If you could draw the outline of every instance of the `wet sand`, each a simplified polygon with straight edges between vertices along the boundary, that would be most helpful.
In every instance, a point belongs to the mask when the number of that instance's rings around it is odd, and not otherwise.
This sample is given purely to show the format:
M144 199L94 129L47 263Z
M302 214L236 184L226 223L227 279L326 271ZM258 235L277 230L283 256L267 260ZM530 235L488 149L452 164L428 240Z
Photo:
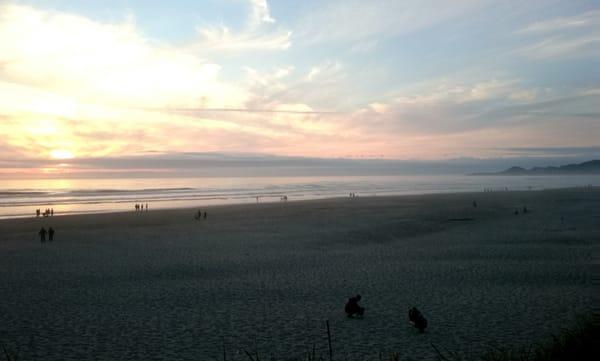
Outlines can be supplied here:
M319 355L327 356L326 320L330 321L335 357L348 360L379 359L379 353L399 352L403 360L432 359L435 355L430 344L475 356L494 345L520 346L536 342L570 324L576 316L593 310L593 254L597 254L600 237L600 192L599 188L524 192L507 192L333 199L269 204L199 207L208 213L208 220L194 220L195 209L189 209L1 220L0 230L0 341L20 353L20 359L61 360L201 360L222 359L223 342L230 360L247 360L244 349L283 359L300 356L314 345ZM366 312L364 319L347 319L342 311L346 299L360 292ZM407 310L414 305L430 320L426 334L418 334L407 322ZM40 243L36 233L43 226L56 229L55 242Z

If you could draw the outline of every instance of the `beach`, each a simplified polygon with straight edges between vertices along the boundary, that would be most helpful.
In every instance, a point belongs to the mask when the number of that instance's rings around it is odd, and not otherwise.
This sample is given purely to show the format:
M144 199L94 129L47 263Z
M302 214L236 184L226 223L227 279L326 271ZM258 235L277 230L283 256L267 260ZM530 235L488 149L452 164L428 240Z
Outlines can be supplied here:
M495 346L527 346L561 330L594 308L593 255L597 254L600 237L600 188L589 187L552 190L489 192L343 198L172 209L0 220L0 341L26 360L201 360L222 359L224 349L228 360L248 359L243 351L258 352L262 358L288 359L305 355L314 346L318 355L328 356L326 320L330 323L334 358L353 360L377 360L380 354L400 353L402 360L434 359L433 345L473 357ZM360 293L366 312L362 319L347 318L343 312L346 299ZM408 324L407 313L411 306L420 308L430 325L422 335ZM42 227L56 229L55 241L41 243L36 232ZM207 212L207 219L193 219L198 209Z

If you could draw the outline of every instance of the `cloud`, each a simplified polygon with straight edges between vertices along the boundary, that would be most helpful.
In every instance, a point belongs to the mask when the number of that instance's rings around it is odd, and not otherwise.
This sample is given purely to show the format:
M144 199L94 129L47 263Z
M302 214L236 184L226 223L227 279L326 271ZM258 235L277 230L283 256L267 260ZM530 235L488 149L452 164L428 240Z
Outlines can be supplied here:
M251 13L249 17L250 25L255 27L260 25L262 22L269 23L274 23L275 19L271 17L270 10L269 12L268 4L266 0L250 0L251 5L252 9Z
M263 50L264 51L283 50L288 49L291 45L291 38L292 32L288 30L276 29L269 28L268 25L275 23L275 19L271 16L268 5L267 0L249 0L250 8L245 28L238 32L232 31L232 29L224 25L202 27L198 27L196 31L200 37L200 40L194 43L191 48L198 50L233 51Z
M544 59L567 58L588 57L600 54L600 34L589 36L558 36L545 39L532 45L521 48L517 52L533 59L543 60Z
M359 70L352 57L375 50L382 51L386 38L434 26L477 9L480 5L471 1L458 2L455 8L430 11L434 2L325 2L314 10L314 18L299 21L305 41L336 41L351 52L342 55L316 51L305 57L302 48L257 61L251 52L290 49L293 33L275 21L266 1L246 1L247 20L239 30L222 25L199 28L200 40L192 43L169 44L147 36L132 18L116 22L96 21L84 16L9 3L0 7L0 151L13 157L48 158L54 151L69 151L79 157L129 156L153 151L195 152L199 151L260 152L288 155L325 156L374 156L428 158L501 152L500 148L525 144L542 147L594 144L598 128L598 89L547 89L505 71L437 77L423 82L402 84L393 75L384 86L363 81L374 71L396 73L373 60ZM569 29L568 34L556 34L550 25L538 24L520 34L530 45L549 40L584 39L592 17L588 16L582 25L552 25ZM574 41L575 50L596 44L592 41L584 45ZM312 20L315 27L302 29Z
M218 77L221 67L182 49L154 42L143 36L131 22L116 24L99 23L80 16L50 11L46 12L29 7L8 4L0 7L0 63L3 63L0 74L5 82L40 88L71 98L75 102L79 100L120 105L140 105L145 103L164 104L189 104L201 98L216 105L238 103L245 96L242 91L220 81Z
M388 100L372 103L342 120L350 133L367 133L385 143L387 138L391 147L397 147L406 153L415 152L411 147L425 148L421 154L435 153L458 156L463 152L475 152L482 155L495 153L490 144L528 144L540 146L565 146L574 144L589 145L596 143L592 135L600 131L598 106L600 98L593 94L562 94L544 89L525 87L520 80L512 78L497 78L493 79L468 82L451 79L430 82L400 92ZM522 98L521 93L529 94ZM585 117L580 116L582 112L586 113Z
M600 11L595 10L568 17L561 17L533 23L523 28L516 33L520 36L528 36L534 39L534 43L518 49L514 52L535 60L554 59L577 58L595 56L600 55Z
M353 81L347 77L346 69L341 62L334 60L325 60L300 71L292 67L279 68L263 71L247 68L248 80L247 86L251 95L247 103L248 107L257 109L266 108L273 108L282 104L307 104L325 113L340 111L356 108L356 104L351 104L356 98L362 96L346 85Z
M331 80L346 76L342 73L342 66L339 62L335 61L326 61L322 63L314 66L310 70L307 76L308 81L314 81L325 78Z
M378 37L390 37L423 29L468 13L485 5L488 1L463 0L453 1L451 6L440 6L439 2L434 0L412 0L399 2L391 0L374 1L348 0L346 1L322 1L300 20L296 37L306 43L351 42L361 41ZM371 48L375 44L368 41L356 48Z
M186 117L156 113L143 109L150 107L192 107L243 108L249 95L246 89L231 82L226 83L219 78L221 66L206 60L184 47L176 47L157 42L144 36L132 22L112 24L93 21L85 17L56 11L44 11L26 6L5 4L0 7L0 106L5 119L0 123L0 136L5 144L21 154L46 156L58 150L69 151L79 156L118 153L135 153L155 144L180 149L201 146L197 134L221 132L225 135L232 132L258 134L261 130L240 126L234 121L207 117L192 125ZM179 137L166 137L165 133ZM113 136L101 136L107 132ZM215 147L217 140L209 146Z
M238 33L233 33L230 28L223 26L218 27L210 27L198 28L197 31L202 40L196 44L194 44L192 48L199 50L205 49L218 50L238 51L249 50L284 50L289 48L291 44L291 31L278 31L273 33L265 34L255 31L249 31Z
M524 34L536 34L553 32L577 29L587 27L596 27L600 25L600 11L595 10L568 17L560 17L542 21L532 23L520 30L519 33Z

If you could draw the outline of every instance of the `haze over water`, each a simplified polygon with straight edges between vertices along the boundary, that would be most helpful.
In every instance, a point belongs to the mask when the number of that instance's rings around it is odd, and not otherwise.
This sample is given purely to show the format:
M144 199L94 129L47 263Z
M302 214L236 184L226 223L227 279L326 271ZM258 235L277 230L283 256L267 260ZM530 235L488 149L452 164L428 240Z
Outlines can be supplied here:
M475 192L491 189L496 191L511 190L537 190L568 187L578 187L600 184L600 175L556 176L526 176L522 177L450 175L368 176L355 176L267 177L225 177L141 178L0 180L0 218L24 217L34 215L36 209L53 208L57 214L91 213L132 210L135 203L148 203L151 209L191 207L221 204L251 203L260 202L278 202L285 194L290 201L322 198L347 197L350 192L363 196L375 196L459 192Z

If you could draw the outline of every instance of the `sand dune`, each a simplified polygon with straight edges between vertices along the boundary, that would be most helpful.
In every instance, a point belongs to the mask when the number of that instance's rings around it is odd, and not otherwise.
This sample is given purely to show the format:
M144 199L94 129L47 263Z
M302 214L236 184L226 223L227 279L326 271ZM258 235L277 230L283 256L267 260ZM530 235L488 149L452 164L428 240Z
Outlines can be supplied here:
M430 343L474 355L494 344L526 345L559 330L578 314L593 309L592 254L597 251L600 238L600 191L594 188L530 192L509 192L336 199L268 204L205 207L209 219L196 222L190 209L5 220L0 222L0 341L19 351L22 359L57 360L208 360L221 357L223 341L231 359L246 359L241 350L257 350L262 354L285 358L301 355L314 345L323 356L327 350L325 320L330 320L335 355L353 360L378 358L379 352L399 351L404 360L428 359L434 355ZM367 315L362 319L347 319L342 310L347 297L360 293ZM407 309L416 304L430 321L426 334L418 334L407 323ZM39 244L36 231L42 226L51 226L57 231L54 243ZM513 215L525 205L530 213Z

